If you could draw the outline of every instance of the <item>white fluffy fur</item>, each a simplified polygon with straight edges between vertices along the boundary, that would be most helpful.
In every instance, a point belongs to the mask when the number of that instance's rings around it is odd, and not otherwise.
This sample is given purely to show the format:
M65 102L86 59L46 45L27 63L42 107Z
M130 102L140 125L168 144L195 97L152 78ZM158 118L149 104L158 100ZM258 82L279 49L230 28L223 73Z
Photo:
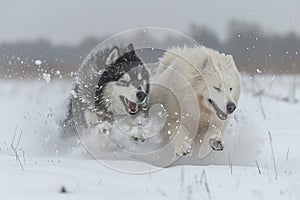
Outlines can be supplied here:
M240 93L240 75L237 69L234 61L231 55L220 54L218 51L202 46L196 47L186 47L180 48L176 47L168 49L160 61L154 80L158 84L153 86L152 91L152 103L162 103L165 107L169 115L168 125L163 128L165 132L170 129L176 130L177 134L172 137L173 143L176 153L181 154L187 152L192 146L193 154L197 153L200 158L205 157L211 150L208 139L215 138L222 140L222 132L228 121L230 114L226 120L220 120L216 114L215 110L208 100L210 98L214 101L223 112L226 112L226 105L228 101L232 101L237 105ZM186 117L174 117L174 113L180 113L180 115ZM181 125L178 127L176 120L181 120ZM220 88L221 92L217 91L214 87ZM164 87L158 86L163 84Z

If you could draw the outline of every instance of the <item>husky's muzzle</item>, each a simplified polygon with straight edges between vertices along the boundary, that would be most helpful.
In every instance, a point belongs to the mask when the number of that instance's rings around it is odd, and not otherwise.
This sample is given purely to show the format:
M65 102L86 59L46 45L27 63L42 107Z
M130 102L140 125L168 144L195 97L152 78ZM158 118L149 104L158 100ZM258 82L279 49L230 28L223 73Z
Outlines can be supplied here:
M127 111L130 115L134 115L135 114L141 109L145 108L147 105L147 94L145 92L141 91L138 91L136 95L139 102L133 102L126 98L127 97L121 96L120 95L121 100L123 103Z

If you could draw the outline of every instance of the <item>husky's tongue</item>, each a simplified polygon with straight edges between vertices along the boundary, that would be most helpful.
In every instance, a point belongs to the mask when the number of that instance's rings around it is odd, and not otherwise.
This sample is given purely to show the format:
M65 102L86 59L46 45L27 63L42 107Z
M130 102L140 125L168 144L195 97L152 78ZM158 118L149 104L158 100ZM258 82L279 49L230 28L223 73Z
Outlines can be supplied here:
M132 112L133 114L137 112L138 110L138 105L136 103L129 101L128 102L128 108L131 114Z

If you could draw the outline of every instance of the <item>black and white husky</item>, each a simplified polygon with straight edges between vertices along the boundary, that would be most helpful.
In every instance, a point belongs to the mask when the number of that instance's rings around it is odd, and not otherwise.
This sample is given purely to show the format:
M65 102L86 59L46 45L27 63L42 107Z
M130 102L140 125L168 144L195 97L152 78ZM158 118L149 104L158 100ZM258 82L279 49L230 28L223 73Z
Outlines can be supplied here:
M111 129L117 118L132 118L146 110L149 93L149 73L142 61L137 55L132 44L129 44L126 48L117 46L99 51L90 54L83 63L76 79L74 90L72 92L73 98L69 106L69 112L67 117L62 124L67 135L71 135L67 132L76 132L74 121L78 121L78 119L83 122L80 126L93 127L97 127L98 133L105 133Z
M87 123L92 125L97 122L99 131L102 133L110 129L116 118L119 118L136 115L140 111L146 109L149 92L149 73L145 66L139 57L137 56L132 44L130 44L122 55L117 47L113 47L108 56L105 63L107 66L101 76L98 83L95 94L95 111L91 116L89 111L85 112L85 116Z

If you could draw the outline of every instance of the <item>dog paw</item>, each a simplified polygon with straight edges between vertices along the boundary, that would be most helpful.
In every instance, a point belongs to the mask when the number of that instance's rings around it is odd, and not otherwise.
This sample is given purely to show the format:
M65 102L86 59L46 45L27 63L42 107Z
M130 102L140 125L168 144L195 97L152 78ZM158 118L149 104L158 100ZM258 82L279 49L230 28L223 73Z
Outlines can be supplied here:
M214 151L222 151L224 149L224 145L222 140L217 138L213 138L215 139L211 139L210 138L209 143L211 147Z
M132 138L130 140L136 144L144 143L146 140L143 136L138 136L134 135L130 137Z
M105 121L97 125L98 130L100 134L109 134L109 132L112 127L112 126L109 122Z
M192 149L191 145L186 143L182 143L176 150L175 155L177 157L185 156L191 153Z

